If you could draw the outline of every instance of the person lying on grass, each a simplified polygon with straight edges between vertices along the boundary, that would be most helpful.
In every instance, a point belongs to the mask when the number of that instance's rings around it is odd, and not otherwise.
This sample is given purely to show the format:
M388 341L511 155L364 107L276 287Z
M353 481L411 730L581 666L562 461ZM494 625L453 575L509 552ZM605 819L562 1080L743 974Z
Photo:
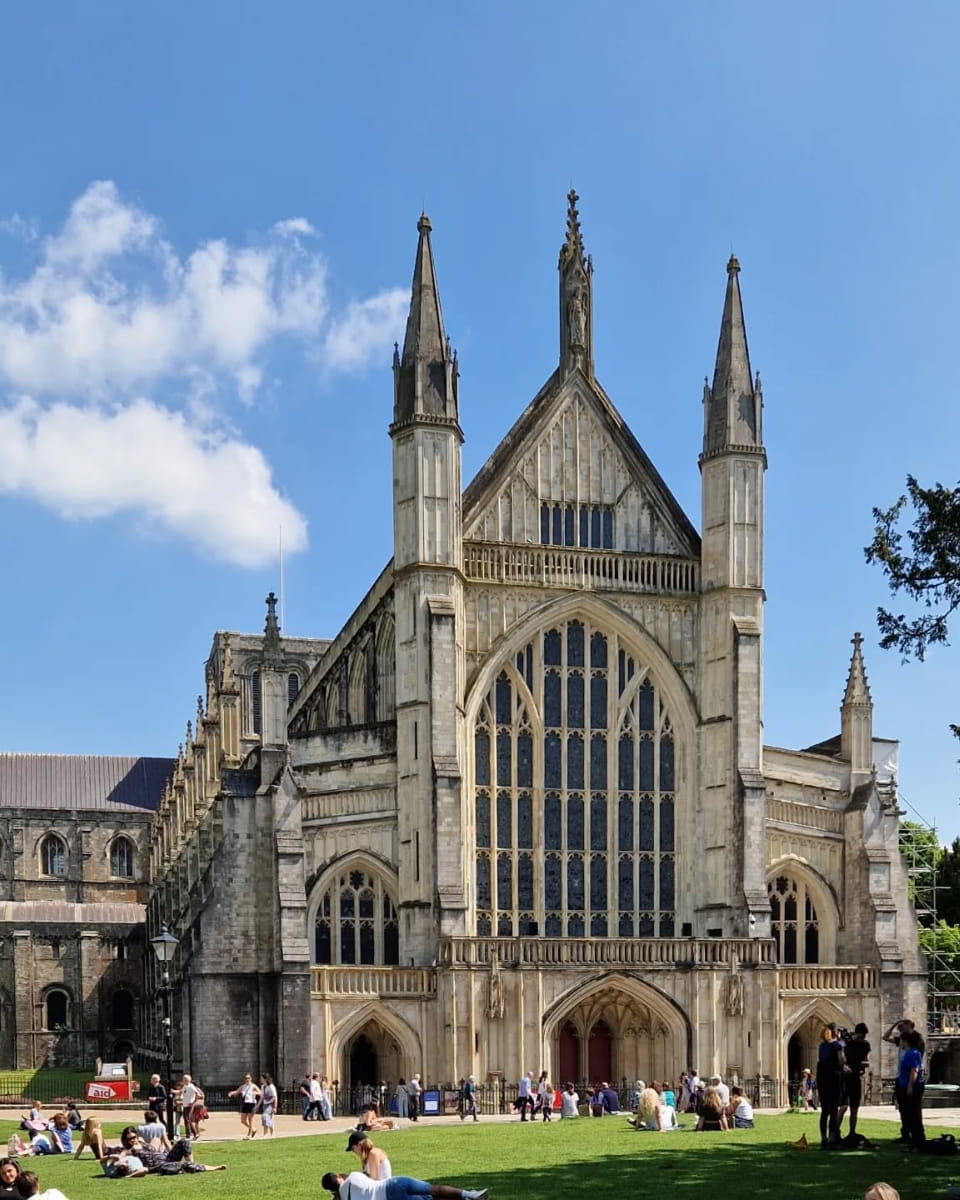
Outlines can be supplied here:
M174 1174L226 1169L226 1164L212 1165L194 1163L191 1142L184 1138L177 1139L168 1151L145 1145L135 1126L127 1126L121 1133L121 1150L116 1154L108 1155L103 1161L104 1173L110 1177L138 1177L149 1173L164 1174Z
M374 1180L359 1172L352 1172L348 1175L337 1173L327 1173L322 1177L321 1186L339 1200L415 1200L420 1197L432 1197L436 1200L488 1200L489 1192L485 1189L475 1190L459 1188L447 1185L435 1184L409 1177L399 1176L384 1180Z

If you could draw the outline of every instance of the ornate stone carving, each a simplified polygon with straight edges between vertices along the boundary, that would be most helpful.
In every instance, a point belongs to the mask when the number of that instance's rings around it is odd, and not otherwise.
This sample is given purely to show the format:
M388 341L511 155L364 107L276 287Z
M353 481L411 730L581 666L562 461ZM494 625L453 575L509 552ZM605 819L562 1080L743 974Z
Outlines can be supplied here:
M491 957L489 977L487 983L487 997L486 1014L489 1019L499 1020L504 1018L505 1012L505 1005L503 991L503 985L498 954L494 953Z

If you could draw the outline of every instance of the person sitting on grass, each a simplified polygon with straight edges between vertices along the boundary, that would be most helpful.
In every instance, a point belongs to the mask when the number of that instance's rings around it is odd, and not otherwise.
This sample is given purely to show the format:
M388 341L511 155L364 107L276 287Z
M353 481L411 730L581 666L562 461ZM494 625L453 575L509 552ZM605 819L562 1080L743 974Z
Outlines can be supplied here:
M48 1129L35 1135L31 1141L28 1154L41 1155L73 1152L72 1133L65 1113L59 1112L54 1117Z
M50 1188L41 1193L37 1175L31 1171L26 1171L21 1175L23 1200L33 1200L34 1196L38 1200L67 1200L63 1192L55 1188Z
M561 1119L570 1119L579 1117L579 1104L580 1098L572 1082L568 1082L565 1087L561 1096Z
M700 1107L700 1113L695 1131L726 1131L729 1127L725 1112L716 1089L708 1087L704 1092Z
M394 1119L380 1117L376 1105L370 1104L363 1107L360 1112L358 1123L356 1127L357 1132L379 1132L395 1130L398 1126Z
M655 1083L647 1087L641 1092L637 1111L632 1123L637 1130L661 1131L661 1110L662 1104L660 1095Z
M329 1172L322 1176L321 1187L339 1200L414 1200L419 1197L432 1197L436 1200L488 1200L489 1193L487 1189L471 1190L419 1180L411 1177L399 1176L384 1180L374 1180L359 1172L352 1172L348 1175Z
M864 1200L900 1200L900 1194L893 1186L883 1181L872 1184L867 1190L864 1195Z
M104 1161L104 1173L111 1177L137 1177L148 1173L171 1174L190 1172L225 1170L226 1164L214 1165L200 1164L193 1161L191 1142L184 1138L177 1139L168 1150L156 1149L145 1145L135 1126L127 1126L121 1132L121 1150L116 1154L108 1155Z
M14 1158L6 1157L0 1161L0 1200L22 1200L23 1195L21 1177L21 1169L19 1163Z
M74 1155L75 1159L80 1157L84 1149L89 1146L96 1160L100 1161L106 1156L107 1152L101 1126L100 1118L90 1117L85 1122Z
M390 1161L384 1151L373 1144L365 1133L354 1130L350 1133L346 1150L355 1153L361 1160L363 1172L370 1178L376 1180L386 1180L392 1177L392 1170Z
M49 1123L44 1117L42 1111L42 1103L38 1100L33 1100L27 1115L23 1116L20 1123L20 1129L32 1133L38 1132L48 1128Z
M754 1128L754 1114L752 1106L746 1098L743 1088L739 1086L733 1086L731 1090L731 1098L726 1110L726 1114L730 1127L737 1129L749 1129Z
M146 1145L157 1148L169 1149L171 1144L167 1134L167 1130L157 1113L148 1109L144 1114L144 1123L137 1127L137 1131Z

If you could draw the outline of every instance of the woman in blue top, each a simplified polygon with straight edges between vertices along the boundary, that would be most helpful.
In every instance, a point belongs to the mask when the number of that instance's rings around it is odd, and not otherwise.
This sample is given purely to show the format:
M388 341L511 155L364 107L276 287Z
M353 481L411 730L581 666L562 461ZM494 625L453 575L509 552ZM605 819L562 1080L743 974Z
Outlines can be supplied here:
M896 1088L896 1095L902 1123L909 1143L916 1147L923 1146L925 1139L921 1107L925 1084L923 1061L924 1041L920 1032L914 1029L902 1034L901 1042L906 1048L900 1060Z

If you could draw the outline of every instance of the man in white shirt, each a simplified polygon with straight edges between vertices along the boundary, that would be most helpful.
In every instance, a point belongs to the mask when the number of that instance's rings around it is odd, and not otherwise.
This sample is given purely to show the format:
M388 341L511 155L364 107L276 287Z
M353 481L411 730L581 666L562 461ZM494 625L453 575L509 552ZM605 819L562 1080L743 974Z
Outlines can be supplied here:
M488 1200L489 1193L487 1189L474 1190L462 1189L447 1185L435 1184L405 1176L398 1176L385 1180L374 1180L360 1172L352 1172L348 1175L336 1173L327 1173L322 1177L321 1186L339 1200L389 1200L415 1200L420 1197L432 1197L436 1200Z
M708 1084L717 1092L721 1104L725 1110L730 1102L730 1088L724 1083L719 1075L712 1075Z

